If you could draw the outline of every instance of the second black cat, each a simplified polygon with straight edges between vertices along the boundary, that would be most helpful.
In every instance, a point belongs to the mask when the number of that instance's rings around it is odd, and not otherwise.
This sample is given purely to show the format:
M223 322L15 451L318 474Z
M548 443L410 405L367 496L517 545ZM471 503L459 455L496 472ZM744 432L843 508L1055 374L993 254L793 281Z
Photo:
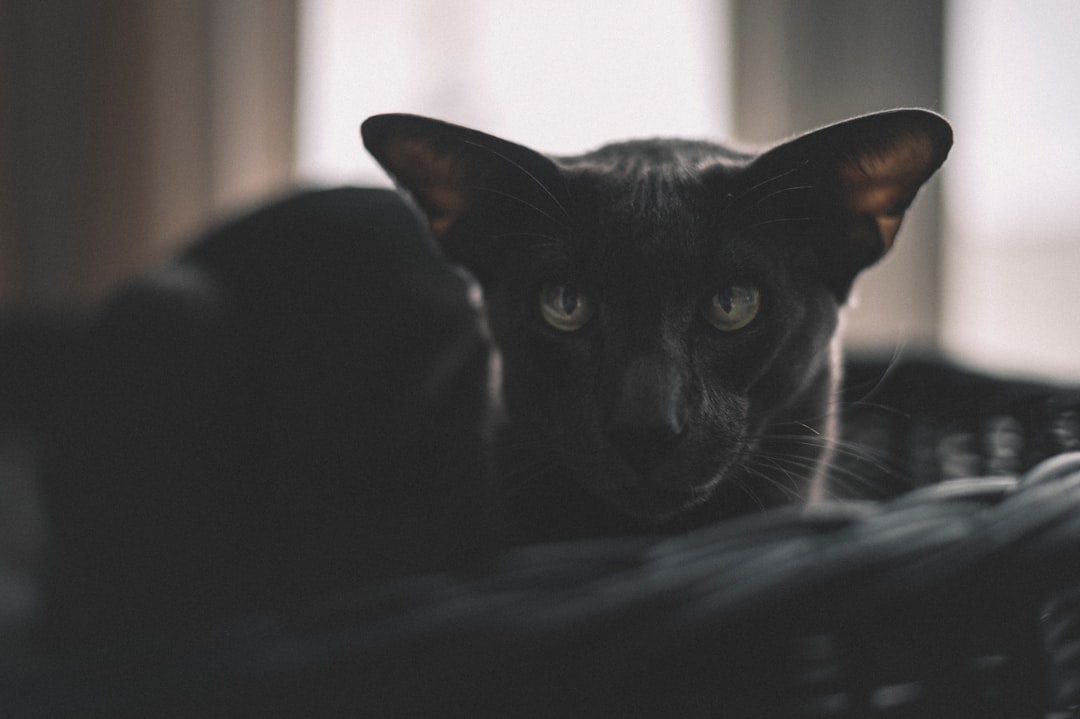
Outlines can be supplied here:
M481 286L501 369L496 447L499 490L512 536L529 540L689 528L746 511L827 496L829 455L834 441L839 360L835 335L839 314L857 274L890 250L905 211L924 182L943 164L952 142L951 128L940 116L921 110L899 110L860 117L803 135L757 155L706 142L651 140L617 143L576 157L550 157L480 132L412 115L371 117L362 127L366 146L420 206L447 257L472 271Z

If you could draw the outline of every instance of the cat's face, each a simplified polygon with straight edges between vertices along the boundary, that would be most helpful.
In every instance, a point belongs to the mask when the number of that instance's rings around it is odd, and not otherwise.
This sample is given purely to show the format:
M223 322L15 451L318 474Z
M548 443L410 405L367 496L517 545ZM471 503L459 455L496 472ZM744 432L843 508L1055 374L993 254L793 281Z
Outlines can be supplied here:
M551 469L619 512L649 522L662 522L708 502L765 505L803 497L824 455L835 372L831 346L839 312L857 272L885 254L917 189L943 161L952 137L944 121L928 112L906 111L863 118L801 137L756 157L707 143L657 140L619 143L579 157L551 158L471 130L413 116L380 116L365 123L364 136L370 150L416 198L448 256L473 271L483 287L491 330L502 359L502 395L506 416L504 436L507 482L546 482ZM720 506L717 516L737 510Z

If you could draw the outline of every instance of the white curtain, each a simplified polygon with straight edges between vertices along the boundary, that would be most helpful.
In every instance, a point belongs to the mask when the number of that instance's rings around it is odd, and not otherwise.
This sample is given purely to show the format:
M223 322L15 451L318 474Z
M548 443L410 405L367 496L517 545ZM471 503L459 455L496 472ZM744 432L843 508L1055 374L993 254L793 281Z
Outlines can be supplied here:
M555 154L582 151L612 140L647 135L722 137L730 133L729 50L726 0L544 0L395 0L302 0L298 165L300 176L315 182L386 183L385 176L365 154L358 138L358 126L368 115L389 112L426 114L473 127Z

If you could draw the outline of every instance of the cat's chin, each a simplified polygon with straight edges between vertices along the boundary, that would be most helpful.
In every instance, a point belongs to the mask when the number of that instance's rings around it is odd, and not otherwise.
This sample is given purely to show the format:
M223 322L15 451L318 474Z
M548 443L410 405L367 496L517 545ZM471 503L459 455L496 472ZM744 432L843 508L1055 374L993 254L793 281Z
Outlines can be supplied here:
M707 502L715 493L717 481L713 479L701 486L688 486L677 489L663 487L649 481L639 481L614 491L605 493L604 499L632 519L648 525L659 525L669 522Z

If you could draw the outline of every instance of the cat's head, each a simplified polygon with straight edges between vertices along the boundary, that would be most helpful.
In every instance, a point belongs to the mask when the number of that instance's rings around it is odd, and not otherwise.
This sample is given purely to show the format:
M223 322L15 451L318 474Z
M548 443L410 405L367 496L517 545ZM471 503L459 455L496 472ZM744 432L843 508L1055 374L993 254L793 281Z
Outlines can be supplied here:
M552 157L474 130L411 115L377 115L363 124L364 144L421 208L446 255L475 274L483 289L492 331L503 360L503 395L511 442L535 449L533 462L554 464L597 497L631 516L659 521L711 500L728 478L761 503L763 497L801 492L797 486L776 492L775 464L785 475L809 475L821 452L776 445L776 438L824 431L832 374L829 345L855 276L890 250L904 214L919 189L943 162L951 144L950 126L938 115L921 110L898 110L856 118L794 138L761 153L746 153L703 141L647 140L618 143L576 157Z

